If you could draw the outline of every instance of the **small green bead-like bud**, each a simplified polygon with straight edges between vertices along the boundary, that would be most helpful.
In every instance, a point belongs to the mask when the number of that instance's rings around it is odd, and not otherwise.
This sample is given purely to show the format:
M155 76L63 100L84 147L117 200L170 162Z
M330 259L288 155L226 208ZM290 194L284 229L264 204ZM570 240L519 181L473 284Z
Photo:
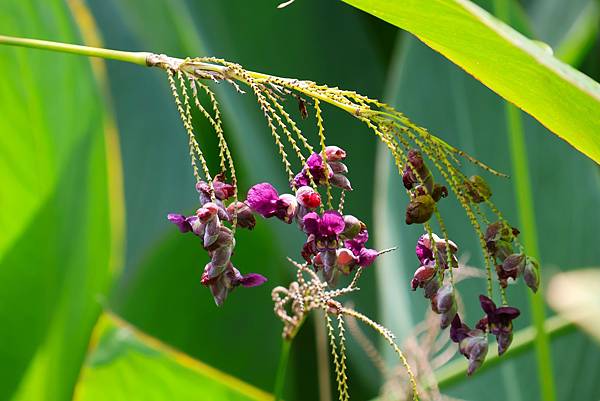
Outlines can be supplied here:
M433 213L434 209L435 202L429 194L416 196L412 199L407 206L406 211L406 224L419 224L427 222L431 217Z

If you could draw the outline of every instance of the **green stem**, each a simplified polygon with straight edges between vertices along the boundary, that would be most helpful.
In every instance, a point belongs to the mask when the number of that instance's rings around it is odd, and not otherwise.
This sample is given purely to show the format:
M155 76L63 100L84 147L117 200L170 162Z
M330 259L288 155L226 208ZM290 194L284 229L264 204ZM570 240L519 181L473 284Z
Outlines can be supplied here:
M152 53L142 52L130 52L76 45L49 41L14 37L0 35L0 45L6 45L33 48L92 57L96 57L132 63L139 65L146 66L146 59Z
M275 401L279 401L282 400L286 373L292 341L291 339L282 338L282 344L279 363L277 371L276 376L274 391Z
M508 351L500 357L497 352L497 348L495 344L490 344L490 353L486 359L485 363L478 369L476 374L480 374L484 371L500 363L517 356L526 351L537 343L537 339L538 329L532 325L515 333L513 341ZM465 359L461 358L445 366L436 372L436 378L440 389L447 388L452 385L463 380L466 375L468 363ZM559 316L555 316L546 320L543 330L550 337L554 338L569 333L575 329L575 325Z

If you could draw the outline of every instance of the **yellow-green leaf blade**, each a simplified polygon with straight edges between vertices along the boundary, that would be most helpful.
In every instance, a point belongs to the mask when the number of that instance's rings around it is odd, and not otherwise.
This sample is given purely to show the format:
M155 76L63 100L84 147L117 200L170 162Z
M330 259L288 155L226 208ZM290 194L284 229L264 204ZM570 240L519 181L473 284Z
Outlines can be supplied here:
M252 386L164 345L155 339L140 332L112 315L104 314L100 320L95 330L94 336L96 343L88 358L76 390L74 401L126 400L130 401L169 400L229 400L234 401L271 400L272 396Z
M530 114L551 131L594 160L600 163L600 85L590 78L558 60L541 46L508 27L474 4L465 0L434 0L425 2L416 0L343 0L348 3L412 33L428 45L462 68L498 94Z

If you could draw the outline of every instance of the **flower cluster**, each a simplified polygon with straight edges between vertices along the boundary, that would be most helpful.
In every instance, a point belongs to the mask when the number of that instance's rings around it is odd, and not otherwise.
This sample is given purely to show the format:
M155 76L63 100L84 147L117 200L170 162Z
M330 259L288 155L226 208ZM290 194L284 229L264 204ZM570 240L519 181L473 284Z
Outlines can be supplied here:
M521 251L517 253L513 253L513 245L519 233L518 229L508 226L504 221L498 221L488 226L485 235L485 242L488 250L495 260L496 272L501 286L506 289L509 277L516 281L519 276L523 276L526 285L536 292L539 286L540 279L538 261L534 258L526 255Z
M322 270L325 281L332 286L336 284L340 273L347 275L358 267L366 267L372 264L379 254L376 250L367 248L368 232L365 224L352 215L343 215L337 210L323 210L320 193L309 184L320 186L332 184L347 192L353 188L345 174L349 171L343 161L347 152L336 146L327 146L324 151L325 159L321 154L313 153L307 160L301 171L294 177L291 187L295 190L295 194L280 194L270 183L260 183L249 189L246 202L253 211L266 218L275 217L289 224L296 222L298 227L308 236L301 252L304 259L318 271Z
M180 214L168 214L168 220L177 225L181 233L190 232L201 238L203 247L208 253L211 260L205 267L201 279L201 283L209 288L217 305L221 306L231 291L240 285L244 287L254 287L264 283L267 279L260 274L252 273L243 275L231 264L231 259L235 245L235 240L231 229L223 224L225 222L232 223L235 218L239 227L251 229L255 226L255 218L247 204L234 201L225 207L225 202L234 196L235 190L233 186L224 182L224 177L220 175L215 177L211 185L201 180L196 186L201 206L194 215L186 217Z

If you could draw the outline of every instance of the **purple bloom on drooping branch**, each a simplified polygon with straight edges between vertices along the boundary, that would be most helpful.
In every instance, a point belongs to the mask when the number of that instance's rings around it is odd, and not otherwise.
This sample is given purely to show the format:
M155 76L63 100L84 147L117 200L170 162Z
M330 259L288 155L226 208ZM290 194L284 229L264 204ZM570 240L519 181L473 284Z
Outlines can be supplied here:
M480 303L483 310L487 316L478 323L478 328L484 328L489 327L490 332L495 335L498 343L498 354L501 355L506 351L512 342L513 334L513 327L512 320L516 319L521 314L518 308L505 306L501 307L496 307L495 303L489 298L483 295L479 295Z
M172 213L168 214L167 219L171 222L177 225L179 229L182 233L188 232L192 230L191 226L184 215Z
M274 187L268 183L262 183L253 186L248 192L246 203L249 205L252 210L266 218L269 218L274 216L288 224L292 222L294 216L295 216L298 205L296 197L290 194L284 194L280 196Z
M252 287L259 286L268 280L265 277L256 273L250 273L243 276L229 261L222 272L218 275L211 274L211 272L214 268L211 263L207 264L201 280L202 284L209 287L217 306L221 306L231 291L241 285L245 287Z
M485 332L479 329L470 329L466 324L462 323L458 314L457 313L451 323L450 333L450 337L452 341L459 344L459 352L469 360L467 374L470 375L478 368L479 368L484 361L488 351L488 343L485 334Z

